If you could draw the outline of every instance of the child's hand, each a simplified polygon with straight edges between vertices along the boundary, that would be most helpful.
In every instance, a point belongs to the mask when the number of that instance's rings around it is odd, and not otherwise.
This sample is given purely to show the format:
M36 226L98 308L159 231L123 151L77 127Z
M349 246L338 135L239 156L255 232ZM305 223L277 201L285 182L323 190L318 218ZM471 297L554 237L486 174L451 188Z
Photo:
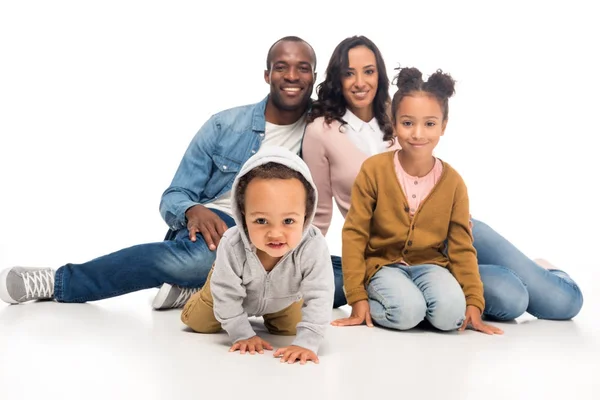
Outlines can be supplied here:
M266 341L262 339L258 336L255 336L245 340L241 340L233 344L233 346L228 350L231 352L238 350L240 350L240 354L245 354L248 350L253 356L257 351L260 355L264 353L263 349L273 350L273 347Z
M280 362L287 362L292 365L296 360L300 360L300 364L306 364L307 361L312 361L316 364L318 364L319 360L316 354L312 351L302 347L293 345L289 346L280 348L274 353L274 357L282 356Z
M477 307L469 305L466 310L466 316L465 320L463 324L459 330L464 331L467 326L471 325L473 329L488 334L503 334L503 331L500 329L491 325L488 325L483 322L481 318L481 313Z
M350 317L338 319L332 322L331 325L336 326L344 326L361 325L365 320L368 327L373 327L368 300L362 300L357 302L352 305L352 311Z

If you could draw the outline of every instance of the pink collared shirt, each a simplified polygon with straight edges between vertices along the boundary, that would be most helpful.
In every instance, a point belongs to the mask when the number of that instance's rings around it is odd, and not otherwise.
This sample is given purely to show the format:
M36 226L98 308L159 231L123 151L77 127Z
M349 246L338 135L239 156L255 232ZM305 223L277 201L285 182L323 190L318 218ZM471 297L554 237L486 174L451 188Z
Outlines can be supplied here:
M440 160L436 158L434 166L428 174L422 177L417 177L409 175L402 167L399 161L398 154L398 150L396 150L394 157L394 167L397 178L407 199L410 209L409 211L412 218L414 215L422 201L427 197L438 181L443 171L443 166Z

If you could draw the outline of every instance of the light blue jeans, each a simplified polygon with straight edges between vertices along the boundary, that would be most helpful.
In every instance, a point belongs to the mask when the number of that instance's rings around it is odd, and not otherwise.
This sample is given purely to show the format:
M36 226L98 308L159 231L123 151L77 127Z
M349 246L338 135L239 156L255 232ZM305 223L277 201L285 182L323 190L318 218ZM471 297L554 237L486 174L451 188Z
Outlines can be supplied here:
M511 243L483 222L473 219L473 229L474 243L477 253L480 274L484 289L485 306L484 318L494 320L505 321L512 320L527 312L539 319L567 320L576 316L582 308L583 302L582 292L568 274L560 270L546 270L529 258ZM343 288L342 262L340 257L332 256L336 286L334 302L334 307L340 307L346 304Z
M459 284L447 269L436 265L427 264L408 267L400 264L392 264L381 268L372 278L367 287L368 298L371 316L374 323L384 327L400 330L407 330L413 328L426 318L434 327L443 331L457 330L464 323L466 308L466 302L464 294Z
M525 312L529 303L529 295L525 286L518 276L509 268L497 265L483 264L479 264L479 270L484 289L485 308L484 313L484 318L500 321L506 321L515 319ZM337 308L347 304L343 288L343 276L341 258L337 256L331 256L334 272L335 283L334 308Z
M517 317L525 311L538 318L556 320L567 320L576 316L582 308L583 302L583 295L576 283L562 270L547 270L539 266L493 229L481 221L473 220L473 230L474 242L480 267L480 272L484 287L486 306L485 315L497 319L504 320ZM521 285L516 285L514 279L507 279L508 273L517 277ZM495 267L484 268L482 264L495 264Z

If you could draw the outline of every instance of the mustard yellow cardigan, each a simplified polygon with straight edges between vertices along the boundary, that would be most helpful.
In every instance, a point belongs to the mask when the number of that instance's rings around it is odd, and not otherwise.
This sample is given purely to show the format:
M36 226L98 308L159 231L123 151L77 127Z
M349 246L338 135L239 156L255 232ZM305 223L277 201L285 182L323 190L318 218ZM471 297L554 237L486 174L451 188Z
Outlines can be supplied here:
M476 306L483 312L484 308L483 285L481 281L472 235L469 226L470 215L467 189L461 175L443 160L443 171L441 177L428 196L421 203L413 218L410 218L408 202L394 171L394 152L386 152L371 157L364 161L352 189L350 207L342 230L342 263L345 293L349 305L367 298L366 286L374 274L382 267L403 261L410 265L435 264L449 269L462 288L468 305ZM445 251L447 239L447 256Z

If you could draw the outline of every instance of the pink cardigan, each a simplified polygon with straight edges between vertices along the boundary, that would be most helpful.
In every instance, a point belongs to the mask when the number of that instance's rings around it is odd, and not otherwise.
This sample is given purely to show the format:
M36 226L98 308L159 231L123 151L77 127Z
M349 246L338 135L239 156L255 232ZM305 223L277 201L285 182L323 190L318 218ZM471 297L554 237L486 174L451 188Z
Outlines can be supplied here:
M321 117L307 125L302 145L302 156L309 168L318 192L318 200L317 211L313 223L325 236L330 225L332 217L333 198L345 219L350 205L350 195L353 184L362 164L369 156L357 148L346 135L339 130L341 125L337 120L328 125L323 122L325 118ZM388 150L395 150L400 148L396 141Z

